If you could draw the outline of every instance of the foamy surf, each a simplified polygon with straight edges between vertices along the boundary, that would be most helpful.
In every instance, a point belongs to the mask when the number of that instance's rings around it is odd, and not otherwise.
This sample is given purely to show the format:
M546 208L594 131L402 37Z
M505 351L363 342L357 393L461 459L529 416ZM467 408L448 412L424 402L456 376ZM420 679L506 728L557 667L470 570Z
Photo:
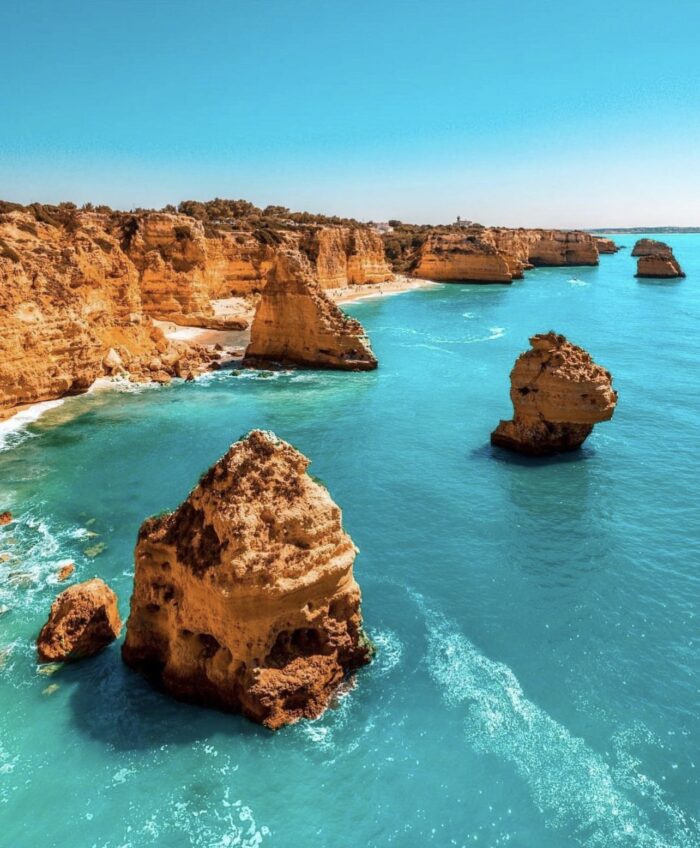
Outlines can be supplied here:
M497 756L511 763L528 787L534 803L545 817L547 826L572 832L585 848L696 848L700 843L700 824L666 801L660 787L648 777L628 768L623 775L581 739L576 737L535 704L527 699L516 677L507 666L487 658L445 617L428 609L420 596L414 596L425 615L428 631L428 661L430 672L450 707L465 708L465 739L476 752Z
M10 418L0 423L0 451L15 447L24 434L22 432L31 424L35 422L47 412L65 403L63 398L38 403L18 412Z

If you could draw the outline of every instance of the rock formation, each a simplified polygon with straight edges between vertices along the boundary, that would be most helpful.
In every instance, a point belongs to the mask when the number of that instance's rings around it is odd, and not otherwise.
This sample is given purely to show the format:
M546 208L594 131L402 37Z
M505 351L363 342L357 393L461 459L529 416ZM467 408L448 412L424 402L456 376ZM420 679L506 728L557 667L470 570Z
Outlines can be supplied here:
M216 357L200 346L167 340L152 324L154 318L214 329L242 329L248 323L239 316L227 317L214 314L211 299L260 293L279 252L291 252L310 261L323 288L388 280L393 275L385 260L381 236L366 227L305 225L276 231L212 229L185 214L142 212L133 214L86 211L65 208L0 204L0 420L22 405L82 392L100 375L125 374L136 380L157 378L159 382L206 368Z
M597 423L612 418L618 395L612 388L610 373L595 363L586 351L568 342L564 336L551 332L530 337L531 349L520 355L511 373L511 399L514 411L514 419L507 421L502 420L491 435L491 444L529 455L547 455L579 448Z
M5 512L0 513L0 526L4 526L10 524L13 520L12 513L8 511L3 511Z
M257 367L273 363L285 366L292 365L349 370L370 370L377 367L377 361L360 323L346 315L327 297L313 278L309 264L293 253L279 253L270 273L270 280L264 290L256 312L251 331L251 340L245 354L244 366Z
M438 230L429 233L416 249L409 271L414 276L432 280L465 282L509 283L522 277L525 270L537 266L592 265L598 264L598 251L596 239L587 233L573 231L490 228L474 226L469 228Z
M599 236L594 236L597 249L599 254L615 254L621 249L612 239Z
M273 729L305 717L314 718L325 709L345 674L369 661L372 651L361 630L360 591L351 571L357 550L342 527L341 512L324 488L306 473L309 461L295 449L269 432L252 431L225 454L202 478L185 502L171 514L146 520L140 530L136 550L135 583L123 652L124 661L145 673L178 698L239 712Z
M636 242L631 253L632 257L638 257L652 255L663 255L668 256L672 255L672 249L665 243L657 240L646 238L642 238Z
M672 254L656 253L658 254L646 254L639 256L637 263L637 271L636 276L640 278L673 278L686 277L674 255Z
M76 660L97 654L119 636L121 627L116 594L101 580L96 578L72 586L59 594L52 605L50 615L37 640L37 649L40 662Z

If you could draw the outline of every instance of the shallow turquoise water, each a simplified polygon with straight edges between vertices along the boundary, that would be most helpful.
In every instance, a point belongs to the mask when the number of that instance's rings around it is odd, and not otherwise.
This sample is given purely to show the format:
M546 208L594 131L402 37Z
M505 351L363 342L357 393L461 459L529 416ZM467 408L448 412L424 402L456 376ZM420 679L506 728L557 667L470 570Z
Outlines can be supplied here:
M700 235L668 237L689 277L681 282L637 282L628 251L602 258L600 268L538 269L511 287L445 286L350 306L371 336L382 367L373 374L285 373L271 379L218 373L195 384L71 398L22 433L6 436L0 456L0 509L11 508L19 521L0 531L0 551L11 553L0 584L0 647L7 649L0 675L0 833L12 848L156 846L524 846L530 848L700 845L700 620L700 515L698 500L700 421ZM127 616L135 536L143 517L181 502L201 472L252 426L272 429L305 452L343 510L346 526L361 550L356 566L367 627L381 649L375 663L357 676L357 684L324 718L271 734L242 719L173 702L121 665L117 644L99 657L46 676L37 673L32 644L58 588L53 578L58 562L75 559L78 579L102 575L117 592ZM612 371L621 398L613 421L598 426L581 453L556 460L519 460L488 447L489 432L509 412L508 373L531 333L551 329L566 333ZM99 542L106 549L91 559L84 551ZM631 247L633 236L614 237Z

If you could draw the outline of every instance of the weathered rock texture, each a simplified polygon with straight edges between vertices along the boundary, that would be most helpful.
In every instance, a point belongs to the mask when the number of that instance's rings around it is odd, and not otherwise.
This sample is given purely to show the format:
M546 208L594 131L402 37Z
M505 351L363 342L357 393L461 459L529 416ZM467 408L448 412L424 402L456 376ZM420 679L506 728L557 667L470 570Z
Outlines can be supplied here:
M261 292L279 252L292 252L311 260L323 287L374 282L393 276L384 258L382 238L374 232L363 227L307 226L280 231L241 232L205 230L203 223L185 215L149 212L135 214L62 211L60 219L47 213L44 207L28 207L0 213L0 419L21 405L85 391L99 375L125 373L138 380L157 377L160 383L205 367L216 357L199 346L168 342L152 323L152 318L214 329L241 329L247 322L239 317L226 319L214 314L211 299Z
M135 583L122 658L152 678L176 697L238 712L273 729L303 718L315 718L325 709L345 674L369 661L372 652L361 628L360 591L351 571L357 550L342 527L341 512L324 488L306 473L309 461L290 445L267 432L252 431L209 470L185 502L172 514L147 520L140 530L136 551Z
M97 654L119 636L121 627L116 594L101 580L96 578L72 586L59 594L52 605L50 615L37 640L37 650L40 662L76 660Z
M637 271L636 276L643 278L672 278L685 277L685 273L682 270L678 262L672 254L646 254L639 257L637 263Z
M552 230L534 230L476 227L470 228L431 232L417 249L411 270L413 276L440 281L461 281L495 283L509 283L522 277L524 271L535 266L590 265L598 264L598 250L595 238L587 233Z
M324 293L313 277L309 264L293 253L280 253L276 259L256 312L251 331L251 340L245 354L244 365L254 367L271 363L350 370L370 370L377 367L377 361L362 327L359 322L343 313Z
M661 255L672 256L672 250L669 245L661 241L647 238L642 238L636 242L631 253L632 257L638 257L652 255Z
M595 235L594 237L599 254L616 254L621 248L612 239Z
M612 388L610 373L595 363L586 351L568 342L564 336L550 332L533 336L530 340L531 348L518 358L511 373L511 399L514 411L513 420L501 421L490 437L492 444L528 455L545 455L577 449L592 431L594 424L612 418L618 395Z

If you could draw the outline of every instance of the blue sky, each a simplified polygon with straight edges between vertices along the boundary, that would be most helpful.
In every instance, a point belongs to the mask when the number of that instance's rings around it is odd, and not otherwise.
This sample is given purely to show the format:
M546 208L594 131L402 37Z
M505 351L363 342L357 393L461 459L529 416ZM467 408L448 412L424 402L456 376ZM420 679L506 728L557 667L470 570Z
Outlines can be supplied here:
M235 197L375 220L450 221L458 214L488 224L562 226L700 224L700 4L697 0L554 2L519 0L227 0L27 0L3 4L0 31L4 75L0 87L0 196L22 202L104 202L119 208L158 206L186 198Z

